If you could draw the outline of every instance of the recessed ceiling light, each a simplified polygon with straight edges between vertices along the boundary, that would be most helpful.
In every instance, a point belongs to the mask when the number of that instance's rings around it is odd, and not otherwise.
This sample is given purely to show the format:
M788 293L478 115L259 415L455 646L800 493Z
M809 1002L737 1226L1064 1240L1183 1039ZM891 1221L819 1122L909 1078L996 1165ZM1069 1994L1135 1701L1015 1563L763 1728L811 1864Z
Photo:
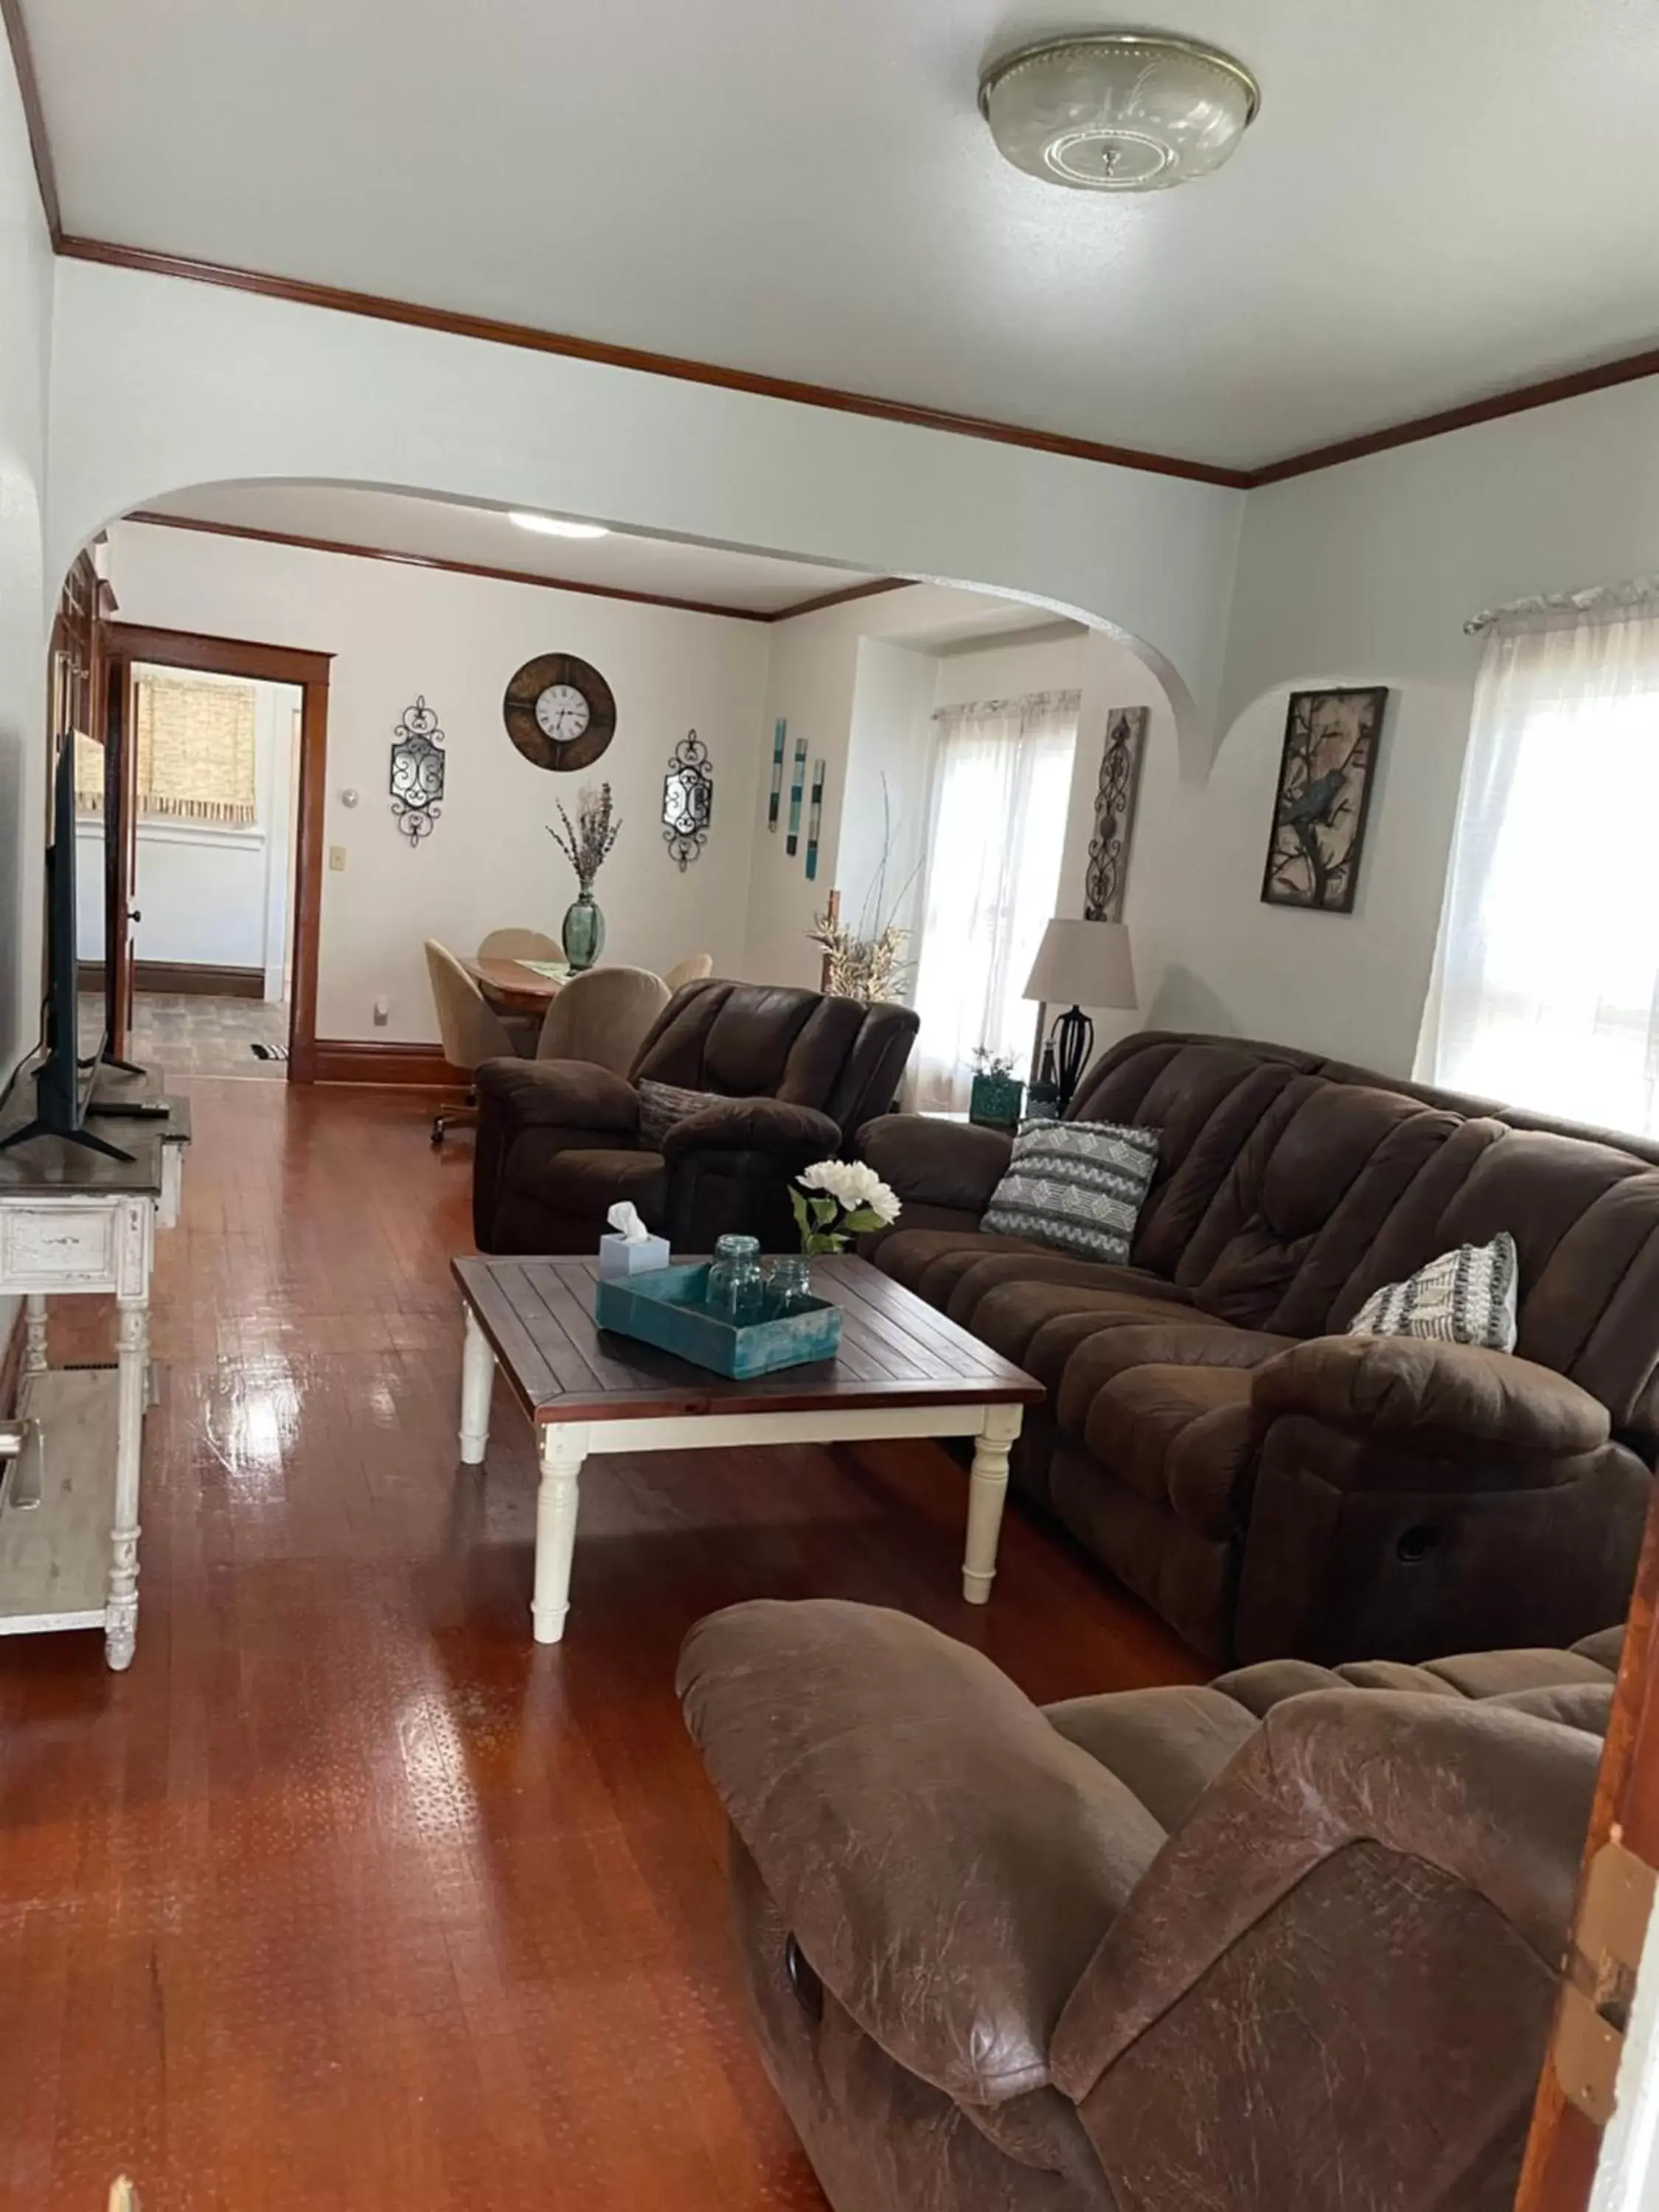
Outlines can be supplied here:
M1194 41L1155 33L1114 31L1056 39L1011 53L987 67L980 86L980 105L1000 151L1017 167L1051 183L1092 191L1139 191L1169 188L1218 167L1231 155L1260 106L1260 89L1251 72L1232 58Z
M573 520L530 512L513 511L508 518L515 526L530 532L562 538L580 539L598 538L610 534L606 526L592 523Z

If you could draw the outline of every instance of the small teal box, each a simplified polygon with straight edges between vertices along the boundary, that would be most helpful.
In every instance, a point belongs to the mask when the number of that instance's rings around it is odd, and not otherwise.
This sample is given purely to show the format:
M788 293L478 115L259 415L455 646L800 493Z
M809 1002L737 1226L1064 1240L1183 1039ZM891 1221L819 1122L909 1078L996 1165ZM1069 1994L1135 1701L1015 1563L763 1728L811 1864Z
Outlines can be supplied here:
M797 1365L831 1360L837 1355L842 1333L842 1310L827 1301L814 1299L797 1312L740 1327L707 1310L708 1261L667 1267L633 1279L596 1281L594 1316L599 1327L638 1340L735 1381L750 1379Z

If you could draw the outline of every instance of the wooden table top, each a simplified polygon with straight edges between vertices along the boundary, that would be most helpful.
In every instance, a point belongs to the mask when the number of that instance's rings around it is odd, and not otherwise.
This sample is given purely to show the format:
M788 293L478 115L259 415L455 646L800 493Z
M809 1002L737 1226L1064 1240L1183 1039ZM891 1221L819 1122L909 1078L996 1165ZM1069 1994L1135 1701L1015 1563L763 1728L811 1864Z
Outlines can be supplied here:
M487 1001L501 1012L541 1014L562 988L567 976L544 976L520 960L500 957L479 958L465 958L461 963L477 982Z
M1037 1402L1043 1387L869 1263L851 1255L813 1260L813 1288L843 1311L840 1357L741 1382L720 1376L635 1340L599 1329L592 1316L597 1257L469 1257L453 1260L452 1271L526 1413L535 1422L620 1420L709 1413L727 1414L879 1407Z

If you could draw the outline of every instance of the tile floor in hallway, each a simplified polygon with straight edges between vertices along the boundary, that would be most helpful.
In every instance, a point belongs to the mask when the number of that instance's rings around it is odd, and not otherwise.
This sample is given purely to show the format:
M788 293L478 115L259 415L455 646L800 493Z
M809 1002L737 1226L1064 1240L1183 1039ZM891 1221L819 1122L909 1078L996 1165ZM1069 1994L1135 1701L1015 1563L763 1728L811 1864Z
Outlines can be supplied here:
M931 1444L617 1459L584 1483L571 1634L558 1648L534 1647L527 1618L535 1481L529 1432L501 1395L486 1470L457 1467L459 1332L447 1267L468 1238L471 1138L432 1150L427 1094L197 1079L183 1224L159 1242L154 1334L161 1397L146 1427L138 1656L129 1674L107 1674L94 1634L0 1640L0 2204L31 2212L88 2212L125 2169L148 2212L806 2212L823 2202L756 2058L726 1927L721 1821L672 1692L677 1645L701 1613L748 1595L834 1595L902 1606L982 1647L1039 1698L1203 1672L1178 1644L1017 1510L1010 1513L993 1605L968 1609L957 1597L965 1480ZM100 1301L52 1304L54 1358L106 1355L112 1317Z
M264 1060L252 1050L256 1042L286 1053L289 1031L289 1007L241 997L219 997L204 994L171 994L141 992L135 994L131 1057L143 1064L160 1064L172 1077L187 1074L286 1079L283 1063Z

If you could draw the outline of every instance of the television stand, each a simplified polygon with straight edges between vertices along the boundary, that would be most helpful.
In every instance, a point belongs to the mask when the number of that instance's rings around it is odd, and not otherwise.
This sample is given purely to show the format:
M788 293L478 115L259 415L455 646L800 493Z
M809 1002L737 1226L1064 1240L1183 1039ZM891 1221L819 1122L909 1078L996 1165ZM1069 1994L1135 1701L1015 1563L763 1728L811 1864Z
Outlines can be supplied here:
M188 1104L161 1100L169 1111L131 1128L133 1151L125 1153L92 1130L93 1150L61 1133L38 1135L26 1157L4 1148L15 1132L0 1121L0 1295L21 1293L25 1310L24 1358L17 1412L27 1430L21 1452L0 1462L9 1479L0 1494L0 1635L101 1627L108 1667L118 1672L132 1663L137 1619L138 1498L143 1419L149 1400L149 1304L155 1231L178 1219L184 1150L191 1135ZM47 1355L47 1296L112 1293L118 1308L117 1358L113 1365L51 1368ZM155 1097L160 1082L149 1079L139 1095ZM102 1107L95 1097L88 1110L95 1125Z

